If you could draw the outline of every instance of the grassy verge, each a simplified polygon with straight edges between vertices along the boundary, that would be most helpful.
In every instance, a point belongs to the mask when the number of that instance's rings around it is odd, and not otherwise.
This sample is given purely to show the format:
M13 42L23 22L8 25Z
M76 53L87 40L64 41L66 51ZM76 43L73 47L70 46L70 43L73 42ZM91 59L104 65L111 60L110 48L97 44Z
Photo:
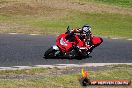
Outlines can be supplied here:
M132 23L132 17L130 16L126 16L118 14L111 14L105 13L101 14L97 13L98 14L90 13L84 13L82 12L78 13L75 12L71 13L76 15L70 15L67 17L62 18L58 19L48 19L40 17L36 18L32 17L26 18L24 17L20 18L16 18L8 16L2 16L1 14L0 19L1 17L0 21L4 23L4 21L7 25L14 26L12 27L8 27L11 29L3 30L3 32L10 32L27 33L38 33L43 34L51 32L52 33L61 33L65 32L67 26L69 25L73 28L77 27L81 27L82 25L87 23L91 25L92 25L93 29L93 33L96 35L112 37L132 37L132 32L131 27L132 29L131 21ZM13 23L17 24L18 26L15 27Z
M55 76L51 75L46 77L45 76L40 78L21 79L0 79L0 86L1 84L0 88L82 88L80 84L79 83L78 79L79 79L81 75L80 73L81 71L80 72L76 72L72 74L58 75L53 75ZM132 80L132 66L130 65L116 65L112 66L107 66L110 68L106 70L90 71L89 70L90 75L90 79L105 79L103 80L108 79L125 79ZM124 88L124 86L100 86L96 86L96 88L112 88L110 87L115 88ZM88 86L90 87L86 87L89 88L95 88L95 86ZM132 86L132 85L128 86L125 86L127 88L131 88ZM40 73L42 73L41 71Z
M18 74L16 75L22 74L29 75L33 75L37 73L43 73L48 71L48 69L46 68L31 68L33 69L29 69L15 70L2 70L0 71L0 75L15 75Z
M124 7L132 8L132 0L91 0L92 1L93 1L106 4L114 5ZM90 0L86 0L89 1L90 1Z
M7 4L10 3L9 0L5 0L8 2L2 2L2 0L0 4L4 5L5 4L0 10L0 33L7 33L12 32L23 33L30 34L28 33L47 34L49 33L54 34L58 33L57 34L65 32L67 26L69 25L73 28L78 27L80 27L85 24L90 24L93 28L93 34L101 36L114 37L123 37L132 38L132 29L131 31L132 26L131 24L132 20L131 9L127 10L127 9L125 9L122 11L123 8L106 7L102 7L104 6L97 3L95 5L93 2L91 3L89 0L84 0L80 1L81 0L70 1L70 0L66 2L67 1L63 0L64 2L60 2L62 1L58 0L59 3L60 4L56 6L55 4L59 4L55 2L52 3L54 4L53 6L49 4L45 4L45 3L41 2L41 0L38 0L39 3L35 4L37 3L30 2L30 0L21 2L18 0L16 1L18 2L11 2L11 4ZM107 1L108 2L109 0L93 0L96 1L103 2ZM75 3L78 2L82 2L85 1L85 3L83 4ZM114 2L114 0L110 0L113 4ZM58 7L61 3L62 3L62 6ZM127 13L128 10L128 13L130 14L125 14L123 13ZM94 5L94 7L92 7L92 3ZM49 1L44 1L47 3ZM86 3L86 1L90 2L88 3ZM69 8L67 5L68 4L69 4ZM73 7L77 6L76 8ZM67 3L66 6L65 3L66 3ZM91 5L90 6L90 7L87 6ZM121 11L117 11L120 10L122 10ZM126 1L128 0L124 0ZM84 12L83 10L84 8Z

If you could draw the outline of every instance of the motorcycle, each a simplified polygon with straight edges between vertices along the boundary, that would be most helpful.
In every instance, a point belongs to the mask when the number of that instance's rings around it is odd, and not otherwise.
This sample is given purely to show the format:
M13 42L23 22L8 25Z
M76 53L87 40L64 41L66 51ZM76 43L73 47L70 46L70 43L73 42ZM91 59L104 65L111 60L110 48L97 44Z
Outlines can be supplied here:
M89 55L92 51L92 50L103 42L103 39L101 37L91 36L91 31L90 31L85 35L86 39L86 42L83 42L83 35L79 34L76 34L74 33L71 39L70 37L70 40L66 40L68 39L66 38L70 32L70 29L68 25L67 30L65 33L59 35L56 39L56 45L54 45L47 50L44 55L44 58L48 59L49 58L68 58L72 59L75 58L80 59L84 58L89 57ZM87 46L86 44L87 41Z

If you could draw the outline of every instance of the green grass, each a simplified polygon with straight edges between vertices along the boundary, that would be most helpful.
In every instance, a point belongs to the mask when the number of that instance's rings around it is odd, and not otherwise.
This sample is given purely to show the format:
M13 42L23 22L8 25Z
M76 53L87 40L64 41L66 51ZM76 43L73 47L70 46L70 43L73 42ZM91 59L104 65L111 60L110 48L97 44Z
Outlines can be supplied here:
M70 74L59 76L51 76L39 78L21 79L0 79L0 88L83 88L79 83L78 79L81 77L81 74L76 73L77 74ZM109 69L105 70L93 71L89 71L91 81L92 80L103 80L107 79L105 80L114 79L112 80L117 79L123 79L132 80L132 66L130 65L115 65L111 66L110 64ZM85 88L125 88L123 87L127 88L131 88L132 86L132 85L128 86L90 86ZM81 73L81 71L79 72Z
M24 18L25 17L19 18L16 19L16 18L8 16L4 16L0 15L0 22L9 22L11 24L13 22L18 23L16 24L31 26L36 31L38 31L43 34L46 32L61 33L65 32L67 26L70 25L71 28L75 28L80 27L85 24L87 24L87 23L91 25L93 29L92 28L93 34L101 36L114 37L132 37L132 24L131 26L132 20L132 16L126 15L114 14L102 13L104 14L94 13L85 13L81 12L79 13L73 12L72 14L67 17L55 19L47 19L40 17L36 18L32 17ZM28 32L33 32L29 30L23 30L21 31Z
M23 12L22 14L23 9L26 9L28 5L31 9L39 9L41 13L41 11L41 10L44 10L38 7L33 7L32 5L30 6L31 1L30 3L26 4L27 6L24 7L20 5L25 5L19 3L21 8L14 8L16 9L15 11L13 6L13 11L8 10L2 10L2 12L0 14L0 24L4 24L4 27L1 28L8 28L6 29L0 29L0 32L3 33L15 32L20 33L24 33L29 34L29 33L48 34L48 33L55 34L59 34L65 32L66 28L68 25L72 28L76 28L80 27L85 24L89 24L91 25L93 29L92 30L94 35L104 36L111 37L123 37L132 38L132 24L131 26L132 20L132 16L130 15L119 14L102 12L102 13L91 12L93 13L86 12L73 10L72 9L68 10L62 10L62 9L43 7L47 10L42 11L42 13L34 14L28 14L33 11L30 11L30 9L26 10L28 12ZM95 0L93 1L106 2L110 2L114 3L122 0ZM75 0L76 3L79 0ZM80 0L83 1L87 1L85 0ZM13 25L16 24L17 24L17 26ZM124 1L128 1L128 0L124 0ZM131 4L131 1L129 0L129 1ZM16 13L21 12L18 14ZM86 0L88 1L90 0ZM24 0L23 2L25 2ZM74 2L73 0L72 2ZM121 2L123 3L123 1ZM34 13L34 11L32 12ZM59 14L58 12L59 10Z
M13 75L17 74L18 76L20 74L33 75L37 73L43 73L48 71L48 69L46 68L31 68L33 69L29 69L17 70L0 70L0 75Z
M132 8L132 0L90 0L91 1L95 1L101 3L113 5L124 7L127 7ZM90 1L88 0L86 0L88 1Z

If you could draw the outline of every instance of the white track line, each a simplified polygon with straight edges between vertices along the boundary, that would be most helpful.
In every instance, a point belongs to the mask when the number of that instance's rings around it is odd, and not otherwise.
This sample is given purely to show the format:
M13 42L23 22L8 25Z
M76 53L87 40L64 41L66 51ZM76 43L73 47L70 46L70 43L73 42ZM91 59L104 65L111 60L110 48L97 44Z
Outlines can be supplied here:
M132 39L128 39L126 40L132 41Z
M13 35L19 34L21 33L7 33ZM40 34L27 34L30 35L34 36L37 35L42 35ZM121 38L109 38L112 39L116 40L119 39L123 39ZM132 41L132 39L125 39L131 41Z
M73 67L96 67L101 66L114 65L124 64L127 65L132 65L132 63L85 63L83 64L61 64L47 65L41 65L27 66L20 66L6 67L0 67L0 70L12 70L25 69L38 68L56 68L54 67L60 68Z
M38 34L28 34L31 35L40 35Z
M118 38L110 38L113 39L120 39Z
M34 65L34 67L38 67L47 68L54 68L54 66L52 65Z
M7 33L13 35L19 34L17 33Z

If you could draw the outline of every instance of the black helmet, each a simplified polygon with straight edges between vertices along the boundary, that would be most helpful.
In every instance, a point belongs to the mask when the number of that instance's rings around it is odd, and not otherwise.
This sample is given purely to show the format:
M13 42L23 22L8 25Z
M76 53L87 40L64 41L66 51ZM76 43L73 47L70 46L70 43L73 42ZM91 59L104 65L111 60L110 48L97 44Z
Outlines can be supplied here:
M82 32L85 33L89 32L91 30L91 26L89 25L84 25L82 28Z

